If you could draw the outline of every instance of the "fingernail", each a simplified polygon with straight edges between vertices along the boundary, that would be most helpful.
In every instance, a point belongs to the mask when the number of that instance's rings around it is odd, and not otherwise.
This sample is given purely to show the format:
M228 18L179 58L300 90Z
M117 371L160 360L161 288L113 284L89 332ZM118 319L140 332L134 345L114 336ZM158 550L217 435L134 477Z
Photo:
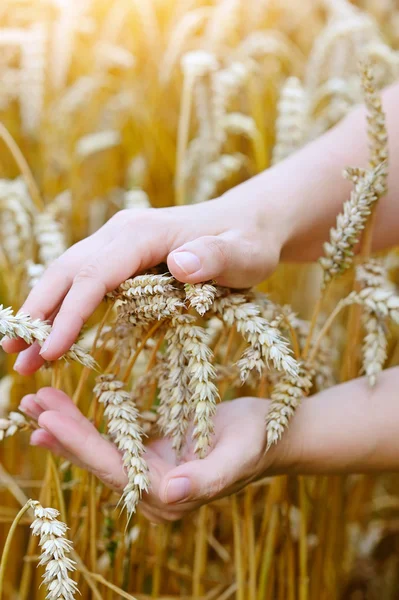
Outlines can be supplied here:
M39 405L38 406L44 410L47 410L47 406L44 400L37 395L35 395L34 398L35 403Z
M36 430L31 434L30 441L31 442L29 442L31 446L36 446L40 445L40 434L39 431L41 430ZM43 431L42 429L41 431ZM38 437L39 439L37 439Z
M20 368L22 365L24 361L23 355L19 354L14 364L13 369L17 372L19 372Z
M187 499L189 495L191 486L189 478L183 477L179 477L170 480L167 486L166 491L166 497L167 503L175 503Z
M173 252L173 257L176 263L181 270L187 275L192 274L196 272L201 268L201 264L199 258L195 255L190 252L183 251L174 253Z
M49 348L51 343L51 333L45 341L39 353L41 355L46 352Z

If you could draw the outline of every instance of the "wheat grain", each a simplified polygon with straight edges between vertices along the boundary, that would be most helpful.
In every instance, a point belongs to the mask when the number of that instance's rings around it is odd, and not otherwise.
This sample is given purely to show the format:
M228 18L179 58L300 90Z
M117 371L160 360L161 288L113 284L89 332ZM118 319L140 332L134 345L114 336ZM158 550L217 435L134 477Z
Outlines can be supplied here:
M33 225L33 231L39 247L39 258L43 265L47 266L66 251L66 244L61 225L55 221L50 212L46 210L46 211L38 214L34 216Z
M282 377L273 390L271 396L271 401L266 420L267 444L267 450L281 439L282 435L287 427L289 422L303 398L308 394L312 385L312 373L304 365L300 365L298 374L294 377L286 373Z
M353 15L342 18L333 18L323 30L315 42L307 64L306 87L312 93L326 80L332 77L347 77L357 71L357 61L361 58L368 43L378 38L378 30L374 21L367 14L358 12L353 6Z
M392 48L381 41L372 41L367 46L365 54L370 62L373 66L373 76L375 83L377 89L381 89L394 82L398 78L399 72L399 52L392 49Z
M118 318L133 325L141 325L148 324L154 321L160 321L168 319L177 314L184 308L184 304L179 297L170 296L166 296L159 294L155 294L151 296L136 296L133 301L132 297L128 302L122 303L118 308Z
M168 329L165 338L166 345L165 358L165 366L159 379L159 395L158 418L157 422L161 432L172 440L172 446L179 455L182 451L186 438L192 412L191 399L191 393L189 385L188 357L183 351L183 345L179 336L179 325Z
M368 378L370 386L373 387L376 383L378 374L382 371L387 357L387 342L386 327L381 319L366 313L363 323L366 331L366 335L363 342L363 358L362 369Z
M341 301L343 306L348 306L351 304L358 304L363 306L371 312L380 317L389 317L394 323L399 324L399 297L393 289L375 288L365 288L359 292L353 291L345 300Z
M175 281L173 277L169 275L157 275L147 274L145 275L137 276L133 279L129 279L122 283L113 294L116 296L121 296L127 299L133 299L138 296L147 296L176 294L177 296L178 291L174 284Z
M260 310L254 303L248 302L245 296L241 294L230 294L223 298L217 298L213 305L213 309L223 320L228 327L235 326L250 346L244 353L238 364L240 368L242 381L245 382L250 372L256 368L261 375L270 361L277 370L281 370L288 373L291 377L295 378L298 368L297 362L292 356L287 342L277 328L260 316Z
M369 161L369 168L374 169L380 165L384 165L379 174L378 189L379 194L383 195L387 190L388 160L388 136L386 128L386 120L382 105L381 97L376 91L372 68L364 61L361 65L361 79L364 92L364 98L368 113L367 117L368 127L369 150L370 154Z
M148 468L143 456L145 450L142 441L143 433L138 421L139 414L131 395L123 389L125 384L115 379L114 375L103 375L98 378L94 391L99 401L105 405L104 414L107 420L108 431L123 456L123 463L128 479L128 483L124 488L121 500L130 517L136 510L143 493L148 491L150 486Z
M249 34L237 48L237 55L242 61L250 63L253 69L255 66L253 61L258 61L267 57L280 61L287 72L294 74L302 71L304 58L301 54L296 45L286 36L280 32L276 31L257 31Z
M389 281L388 270L386 262L378 259L370 259L365 263L358 265L356 269L356 280L361 284L362 288L378 288L380 287L393 289L393 284Z
M0 441L6 437L10 437L14 435L18 430L24 430L29 428L29 425L24 416L20 413L12 411L4 418L0 418Z
M228 134L240 135L248 137L250 139L254 140L258 137L259 133L257 129L256 124L253 118L241 113L231 112L226 114L225 114L221 120L221 125L224 131Z
M388 345L387 338L387 319L367 308L362 317L363 326L366 332L363 342L362 352L363 356L362 370L368 378L370 386L376 385L377 376L382 370L387 358L387 349ZM356 278L363 290L385 290L395 295L395 289L388 276L388 269L384 261L376 259L370 259L365 263L359 265L356 270ZM365 294L369 292L364 291Z
M67 525L57 519L59 515L58 510L51 508L43 508L39 502L30 500L29 503L34 511L35 519L31 526L33 536L40 536L39 545L41 548L41 554L39 564L45 566L45 572L43 576L43 582L46 586L48 592L46 598L49 600L73 600L78 589L77 583L69 577L69 573L75 570L75 562L68 557L72 549L72 544L65 536L67 529Z
M164 84L168 83L172 75L174 69L186 45L191 42L194 35L204 24L211 13L210 7L202 7L185 14L177 23L176 27L172 30L169 44L166 50L161 63L159 71L160 81Z
M26 343L31 344L38 342L41 346L49 335L51 331L51 326L47 323L39 319L31 319L30 316L23 313L13 314L12 307L5 308L0 304L0 335L12 338L22 338ZM74 360L87 367L92 369L96 367L96 363L94 359L77 344L73 344L70 349L63 357L67 360Z
M73 47L78 23L82 22L89 4L87 0L83 0L81 3L71 2L60 3L58 17L54 24L52 40L50 69L51 81L54 88L59 90L65 87L69 70L72 62Z
M140 189L132 189L125 192L123 202L125 209L142 209L151 208L151 204L147 193Z
M203 316L209 311L216 296L217 291L214 285L210 283L201 283L199 284L185 284L184 289L185 287L186 298L188 301L190 306L196 310L200 316Z
M0 188L1 226L1 236L4 249L9 260L12 264L16 264L23 256L28 254L31 249L32 225L32 217L33 207L25 183L20 178L10 181L0 180Z
M306 139L308 103L305 91L299 79L295 77L289 77L282 88L278 105L278 115L276 121L276 142L273 150L272 163L274 164L288 157L291 153L300 148Z
M229 178L240 170L246 162L245 156L239 153L233 154L223 154L216 160L206 165L203 171L199 182L197 188L193 194L193 201L197 203L205 201L215 197L217 188L220 183Z
M185 76L194 77L200 77L210 73L218 68L218 62L216 58L212 53L202 50L197 50L184 54L181 60L181 66Z
M98 69L110 70L115 69L130 70L136 65L136 58L131 52L121 46L105 41L100 41L96 44L95 51L95 57Z
M318 260L323 270L323 283L324 287L335 277L350 267L353 261L354 249L365 226L374 204L378 201L379 194L377 190L381 176L385 172L386 166L382 164L368 172L362 177L358 179L348 201L344 203L343 211L337 218L336 227L331 229L330 236L330 241L324 244L324 250L325 256Z
M27 31L21 46L21 68L19 90L19 94L22 125L24 132L30 135L37 134L39 126L41 121L44 101L44 96L46 69L47 34L45 25L41 23L36 23Z
M219 50L222 45L229 42L231 38L237 36L240 21L241 5L241 0L221 0L214 8L205 31L204 38L204 44L215 52Z
M191 394L191 412L194 420L193 439L195 443L194 451L202 458L206 456L210 446L214 429L213 420L216 409L216 401L218 397L217 389L214 383L216 376L212 363L212 352L207 343L207 335L204 329L193 324L195 320L191 315L180 315L174 317L171 322L171 327L175 329L175 339L181 346L181 351L187 362L187 371L189 378L188 386Z
M120 132L113 130L107 130L89 134L79 139L76 145L76 155L82 160L96 153L104 151L118 146L121 142Z
M13 376L9 375L4 375L0 380L0 419L6 416L9 410L11 399L11 394L14 384L14 380Z

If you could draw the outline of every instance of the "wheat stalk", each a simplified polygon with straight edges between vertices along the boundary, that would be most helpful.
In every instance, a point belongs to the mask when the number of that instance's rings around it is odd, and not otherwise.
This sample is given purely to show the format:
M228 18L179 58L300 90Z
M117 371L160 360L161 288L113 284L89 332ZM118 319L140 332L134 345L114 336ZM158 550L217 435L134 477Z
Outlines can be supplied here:
M337 216L336 227L331 229L330 236L330 241L324 244L324 250L325 256L318 260L323 270L323 286L325 287L333 278L347 270L353 264L354 249L366 224L374 205L378 200L380 193L379 189L380 181L386 170L386 166L384 162L370 171L364 172L361 177L356 171L356 183L349 200L345 202L342 213ZM353 171L349 170L349 176L353 178Z
M249 349L245 351L238 364L241 372L242 381L245 382L251 371L256 369L260 376L267 366L268 362L272 363L277 370L282 370L295 378L298 371L298 364L292 356L287 342L280 333L279 329L260 316L260 310L254 303L248 302L244 295L232 293L223 298L217 298L212 308L229 327L235 326L239 332L250 345Z
M31 525L32 535L40 537L39 544L41 548L41 554L39 564L45 566L45 572L43 576L43 581L46 586L48 592L46 598L49 600L73 600L78 589L76 582L69 577L69 573L75 570L75 562L68 557L72 549L72 544L65 536L67 529L67 525L58 520L59 511L52 508L43 508L39 502L30 500L29 504L33 508L35 519Z
M13 436L17 431L28 429L30 427L29 424L23 415L20 413L12 411L4 418L0 418L0 440L1 442L4 438Z
M112 374L99 376L94 391L99 401L105 405L104 415L107 420L108 430L118 448L123 456L123 464L128 478L128 482L123 491L121 500L128 513L129 518L136 512L137 506L144 492L148 492L150 484L147 465L143 457L144 453L144 447L142 441L143 433L138 421L139 414L131 394L125 391L123 382L116 380Z
M281 378L274 388L271 395L271 401L266 420L267 444L267 451L274 444L280 440L283 434L300 403L310 390L312 385L312 371L301 364L299 370L298 375L294 377L286 373Z
M31 319L29 315L23 313L13 314L12 307L5 308L0 304L0 335L12 338L20 338L30 345L37 342L41 347L51 332L51 326L47 323L39 319ZM78 362L84 366L93 369L97 366L94 359L77 344L73 344L63 357L64 359Z

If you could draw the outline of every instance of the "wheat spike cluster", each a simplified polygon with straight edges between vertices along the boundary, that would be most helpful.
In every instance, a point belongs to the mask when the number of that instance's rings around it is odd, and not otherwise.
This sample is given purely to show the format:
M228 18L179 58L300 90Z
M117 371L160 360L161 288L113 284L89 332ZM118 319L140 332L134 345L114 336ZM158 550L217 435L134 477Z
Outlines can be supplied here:
M52 314L46 321L19 308L48 268L60 278L69 278L58 259L73 245L96 233L112 217L141 224L152 209L205 202L286 159L342 120L359 102L365 104L368 157L366 164L343 164L336 177L344 177L351 188L314 266L283 265L256 289L230 289L213 280L191 285L176 280L163 263L131 276L107 294L66 355L24 378L13 369L15 356L0 353L0 600L146 599L227 600L342 600L362 598L394 600L398 597L397 514L398 476L384 474L345 476L267 476L250 482L234 495L220 498L217 484L216 499L178 521L155 525L147 519L159 514L159 501L152 496L152 482L187 462L221 480L223 473L212 473L212 452L223 454L224 415L243 397L265 403L262 449L273 463L301 409L315 395L346 380L364 375L371 402L384 370L399 365L399 265L397 249L375 255L370 252L376 208L384 206L390 164L387 123L381 91L399 78L399 9L395 0L205 0L69 0L3 0L0 9L0 338L22 339L26 345L43 346L52 330ZM65 393L73 400L61 426L65 444L77 443L99 466L93 474L61 447L56 455L28 443L31 435L49 445ZM24 414L19 402L26 394L35 394L35 414ZM238 441L247 437L246 417L232 423ZM55 386L60 404L46 405L48 396L37 392ZM87 436L76 441L70 432L75 418ZM113 460L119 461L119 478L106 471ZM99 465L97 449L107 446L109 453ZM180 514L178 504L167 516ZM349 405L346 420L354 419Z

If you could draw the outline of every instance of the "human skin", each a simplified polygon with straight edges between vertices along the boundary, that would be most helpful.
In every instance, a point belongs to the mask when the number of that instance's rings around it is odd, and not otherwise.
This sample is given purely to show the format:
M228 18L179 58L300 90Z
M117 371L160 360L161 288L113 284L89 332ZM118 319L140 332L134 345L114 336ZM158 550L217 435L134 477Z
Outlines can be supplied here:
M218 405L215 421L215 434L211 451L205 459L197 460L190 446L179 464L168 440L163 439L150 442L146 450L146 458L150 471L151 490L143 498L139 509L153 522L180 519L187 513L215 499L235 493L249 483L267 476L283 474L325 474L394 471L399 468L399 412L396 392L399 382L399 367L382 372L375 388L370 388L366 379L361 378L336 386L304 400L281 441L266 452L265 418L269 407L269 400L257 398L242 398ZM22 400L20 408L38 422L40 429L33 431L31 443L48 449L92 472L109 486L120 493L127 482L120 455L115 446L103 438L63 392L45 387L35 395L29 395Z
M329 132L283 162L233 189L217 199L201 205L139 211L121 211L96 233L71 248L51 266L29 295L22 309L33 317L53 320L53 330L42 350L36 344L29 348L20 340L5 340L2 347L8 352L20 352L15 367L20 374L31 375L47 360L55 360L68 350L85 322L97 307L106 293L137 272L166 261L172 274L182 282L195 283L215 278L220 285L247 287L260 282L273 272L279 261L312 261L320 255L329 231L350 192L350 184L339 175L345 165L366 166L368 153L364 108L360 107ZM376 390L371 393L360 379L306 400L280 444L264 456L264 421L269 402L257 399L240 399L218 408L214 449L205 461L192 461L189 453L183 465L177 466L167 441L161 440L150 445L147 455L151 468L152 487L142 506L151 518L167 518L193 508L216 496L231 493L255 478L279 472L346 472L397 468L397 407L390 399L389 385L395 386L396 369L380 376ZM40 429L33 433L32 443L47 447L96 472L99 453L83 453L88 443L76 444L88 437L94 445L99 443L91 426L60 391L48 390L22 401L21 408L38 419ZM398 83L384 92L383 101L390 138L389 192L378 205L373 242L375 249L387 248L399 241L399 206L396 199L399 189L399 120L395 118L399 97L399 88ZM119 489L123 484L119 453L99 445L108 457L114 456L113 468L101 477ZM384 408L373 423L367 401L377 397ZM198 472L206 467L218 475L217 481L196 479ZM188 486L188 478L192 490L187 500L175 502ZM245 436L236 428L248 414ZM233 454L238 455L234 469L226 457ZM311 432L312 423L320 433L320 439ZM43 393L50 406L41 407ZM357 418L348 418L353 410ZM283 456L293 458L284 463ZM65 439L68 422L69 437Z

